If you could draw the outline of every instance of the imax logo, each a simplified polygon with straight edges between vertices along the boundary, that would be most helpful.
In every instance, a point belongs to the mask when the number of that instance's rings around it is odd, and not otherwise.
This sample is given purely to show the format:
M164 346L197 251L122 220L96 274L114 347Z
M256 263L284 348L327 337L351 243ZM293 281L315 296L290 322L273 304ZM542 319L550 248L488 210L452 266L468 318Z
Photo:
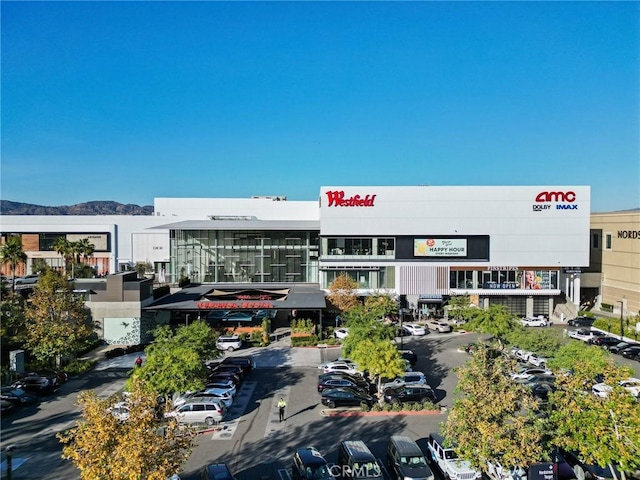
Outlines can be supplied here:
M579 205L556 205L556 209L559 210L577 210L578 206Z

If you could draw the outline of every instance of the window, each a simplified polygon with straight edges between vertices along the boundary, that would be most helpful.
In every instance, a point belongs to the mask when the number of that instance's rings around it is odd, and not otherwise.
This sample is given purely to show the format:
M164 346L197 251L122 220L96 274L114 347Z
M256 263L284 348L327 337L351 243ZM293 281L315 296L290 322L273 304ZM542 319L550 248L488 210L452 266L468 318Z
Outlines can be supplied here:
M592 248L594 249L598 249L599 247L599 234L597 233L593 233L592 236Z
M605 236L605 249L610 250L611 250L612 246L612 234L610 233L606 233Z

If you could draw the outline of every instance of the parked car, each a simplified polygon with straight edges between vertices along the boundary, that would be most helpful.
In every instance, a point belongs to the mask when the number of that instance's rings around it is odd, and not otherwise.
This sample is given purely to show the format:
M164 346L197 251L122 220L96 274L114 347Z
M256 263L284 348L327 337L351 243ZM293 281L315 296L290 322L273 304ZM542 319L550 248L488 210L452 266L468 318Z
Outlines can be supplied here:
M237 335L221 335L216 341L216 347L220 350L230 352L232 352L241 348L242 348L242 339Z
M203 469L202 474L202 480L235 480L235 478L232 474L228 466L224 463L217 463L208 465Z
M208 379L208 383L214 383L222 381L232 381L237 387L241 383L241 379L236 375L230 372L225 372L217 371L209 374Z
M395 479L400 480L410 479L433 480L434 476L427 464L426 458L416 442L407 436L393 435L390 438L387 448L387 462L389 469L393 474Z
M538 375L531 375L525 378L516 380L516 382L523 385L527 384L540 383L555 383L555 376L549 375L540 374Z
M402 358L408 361L412 367L417 363L418 358L417 356L412 350L400 349L399 352Z
M220 364L223 365L235 365L241 367L245 375L251 372L255 366L255 362L251 356L228 356L223 359Z
M206 384L204 390L213 388L216 389L220 389L226 392L233 397L237 394L237 388L235 383L231 380L223 380L222 379L212 382L210 381Z
M596 336L591 330L587 329L579 329L573 330L568 332L568 337L586 342L588 342Z
M6 415L10 413L15 407L14 403L11 402L7 400L1 399L0 400L0 412L2 415Z
M227 392L223 390L213 388L215 389L206 389L202 391L187 393L178 397L173 400L173 407L176 408L188 402L195 402L200 400L209 398L214 399L223 404L226 409L229 409L233 403L233 397Z
M56 377L60 385L64 383L68 380L68 374L62 370L58 370L47 368L43 368L38 370L34 370L24 373L21 377L46 376L47 378L51 378Z
M320 394L324 390L344 387L368 393L369 389L368 384L365 388L358 382L354 380L342 377L324 377L318 379L317 390Z
M549 323L544 317L540 316L536 317L532 317L534 318L528 317L522 318L520 321L523 326L528 327L545 327L549 325Z
M381 390L383 393L385 389L399 387L407 385L426 385L427 381L426 377L423 372L413 371L411 372L407 372L403 375L389 382L387 382L381 385Z
M319 375L318 380L319 382L326 378L339 378L348 380L352 382L364 391L368 391L370 387L370 383L366 380L360 375L352 375L347 373L341 372L331 372L327 373L323 373Z
M245 375L244 368L238 365L226 364L220 364L214 368L209 372L212 374L216 374L225 373L232 374L236 376L241 379L243 379Z
M545 367L548 360L549 359L540 356L536 354L530 354L527 359L528 363L534 366L543 368Z
M125 422L129 420L130 414L130 409L128 403L125 401L115 403L112 407L107 408L106 412L112 415L120 422Z
M441 333L448 333L453 331L452 326L447 323L440 321L431 319L426 322L425 326L429 329Z
M353 375L362 375L355 364L344 362L330 362L321 366L324 373L337 372L342 372L347 373Z
M27 376L20 379L13 384L14 387L19 388L41 395L50 394L59 387L59 381L56 374L34 374L36 375Z
M632 346L630 347L622 350L620 354L623 357L629 359L637 359L639 354L640 354L640 346Z
M593 318L582 316L581 316L571 319L570 318L567 322L569 326L578 326L576 327L585 326L589 326L589 327L593 325L595 321L595 318Z
M405 385L403 386L388 388L383 392L383 398L386 403L411 403L429 401L436 403L437 400L435 394L429 385Z
M10 386L1 388L0 399L5 400L17 405L25 405L33 403L37 401L37 396L34 394L20 388L17 388Z
M370 407L376 402L375 398L368 394L361 391L348 388L337 388L333 389L322 390L321 399L322 404L332 408L343 406L359 406L363 403Z
M622 342L622 340L618 338L607 336L602 336L593 339L591 343L595 345L599 346L606 350L608 350L612 347Z
M500 459L493 459L493 461L489 460L487 462L487 468L486 472L488 477L493 480L526 480L526 472L524 468L520 466L512 466L508 467L501 464Z
M640 379L636 378L630 377L619 382L619 385L623 387L630 392L632 396L640 399ZM594 384L592 387L592 392L597 396L602 398L606 398L612 392L613 388L603 382Z
M345 327L343 328L341 328L334 330L334 334L335 338L344 340L348 335L349 331L349 329Z
M607 335L606 333L599 330L591 330L591 337L587 342L587 343L592 344L594 343L596 339L606 337Z
M621 352L625 349L632 347L638 346L639 344L631 342L622 341L616 345L609 347L609 351L616 354L621 354Z
M521 379L525 379L532 375L553 375L553 372L545 368L537 367L522 367L515 372L511 374L511 378L515 380Z
M411 335L416 336L422 336L426 334L426 331L424 327L418 324L412 323L406 323L401 327Z
M174 418L180 423L190 424L197 423L202 423L211 426L223 420L226 413L224 405L214 399L203 399L196 401L187 403L171 411L164 414L165 418Z
M472 480L481 478L481 472L473 468L469 461L459 459L453 448L448 447L444 448L444 438L438 434L431 433L427 440L427 446L428 452L427 459L431 466L439 471L442 477L452 480Z
M524 384L525 387L529 389L533 396L543 401L544 402L548 401L548 397L550 393L555 392L557 388L554 383L546 382L534 382L532 383Z
M332 480L336 478L331 474L331 469L328 463L319 451L313 447L306 447L304 448L298 448L294 454L292 462L292 476L293 480Z

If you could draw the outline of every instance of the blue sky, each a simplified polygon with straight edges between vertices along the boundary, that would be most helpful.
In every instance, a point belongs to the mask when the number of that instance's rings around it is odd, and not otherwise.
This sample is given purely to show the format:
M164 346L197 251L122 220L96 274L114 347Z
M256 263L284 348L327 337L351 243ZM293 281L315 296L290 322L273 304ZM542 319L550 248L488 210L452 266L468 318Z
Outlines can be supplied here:
M592 185L592 212L640 207L640 2L11 2L2 1L1 7L2 73L2 199L44 205L65 205L101 199L149 206L155 197L247 197L253 195L285 195L291 200L316 200L323 185Z

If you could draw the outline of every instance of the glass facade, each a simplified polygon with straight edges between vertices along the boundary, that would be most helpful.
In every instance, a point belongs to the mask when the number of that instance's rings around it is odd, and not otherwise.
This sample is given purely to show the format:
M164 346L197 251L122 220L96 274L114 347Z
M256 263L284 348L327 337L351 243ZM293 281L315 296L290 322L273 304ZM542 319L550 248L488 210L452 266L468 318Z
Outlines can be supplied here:
M300 231L176 230L172 230L170 240L171 263L167 277L167 282L178 282L181 277L187 277L194 283L209 283L228 282L235 283L300 282L316 283L318 279L318 232Z
M483 271L465 270L450 271L450 278L449 287L457 289L542 289L558 289L559 270L519 270L511 269L509 270L493 270Z
M368 238L346 237L327 237L321 239L322 245L322 255L329 259L356 259L360 258L369 259L393 259L395 256L395 238Z
M391 266L385 267L372 267L368 268L364 266L360 268L343 268L327 269L323 270L320 281L321 287L327 289L340 274L345 273L350 277L357 282L359 289L395 289L395 267Z

